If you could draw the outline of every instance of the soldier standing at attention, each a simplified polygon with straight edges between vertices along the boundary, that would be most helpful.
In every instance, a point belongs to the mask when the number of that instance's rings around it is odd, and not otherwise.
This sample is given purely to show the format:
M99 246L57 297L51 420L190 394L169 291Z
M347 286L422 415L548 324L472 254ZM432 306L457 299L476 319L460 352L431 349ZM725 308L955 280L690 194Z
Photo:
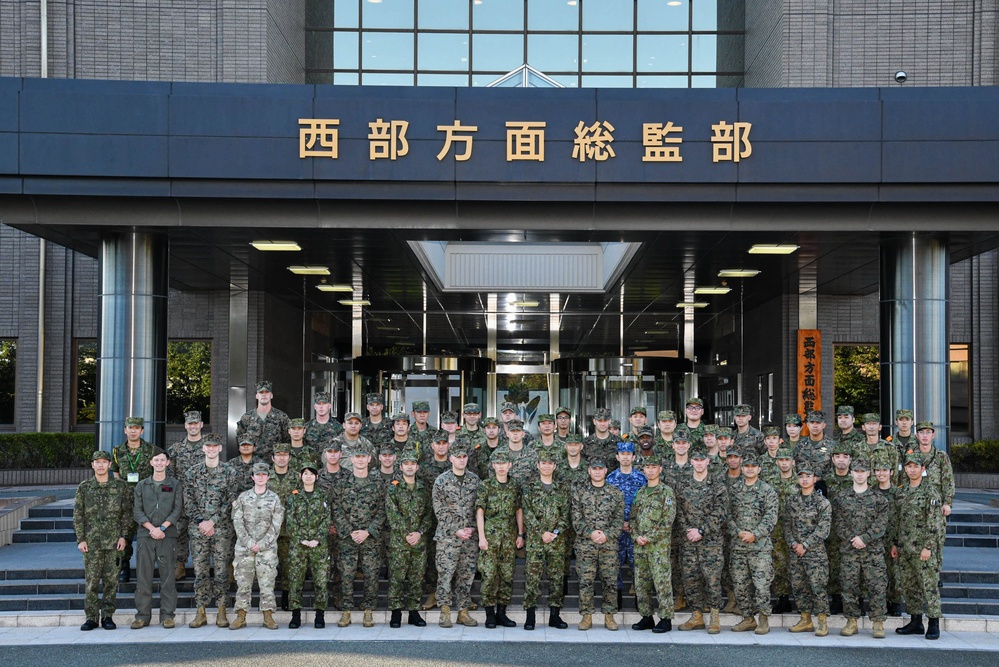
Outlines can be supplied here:
M330 563L327 551L327 539L332 521L328 495L316 489L318 473L314 467L306 465L300 469L301 488L293 491L287 501L285 521L290 539L289 560L287 567L290 588L289 603L292 613L289 629L298 629L301 625L302 591L307 571L311 570L315 588L314 604L315 614L314 627L318 629L325 628L325 613L328 601L328 586Z
M476 569L478 546L476 535L476 499L481 479L468 469L469 447L461 438L450 449L449 456L452 469L443 473L434 482L432 493L432 502L437 521L435 536L436 546L436 566L438 574L436 598L440 606L439 626L447 628L453 627L450 612L453 603L459 608L457 622L470 628L479 625L469 614L470 592Z
M662 464L658 456L653 454L645 459L643 469L648 484L638 490L632 504L629 524L635 541L636 578L636 589L641 620L632 626L633 631L650 629L655 633L663 633L672 630L671 620L674 614L671 578L671 547L673 527L676 514L676 502L673 489L661 482ZM653 615L653 590L658 596L660 621L655 625Z
M734 441L734 445L739 448L744 452L752 451L759 455L763 454L765 450L763 433L751 425L752 415L752 407L747 404L738 404L734 410L734 419L736 426L736 431Z
M418 608L422 595L423 581L427 563L427 546L433 511L430 498L430 488L419 476L418 454L413 450L407 450L399 456L402 479L393 481L388 488L385 504L388 528L390 533L389 550L389 578L388 605L391 611L390 628L401 628L402 609L408 610L408 624L418 627L425 627L426 623L419 613Z
M951 515L953 501L955 494L955 479L951 462L947 453L935 447L933 443L935 436L935 429L933 423L928 421L921 421L916 426L916 438L918 442L918 447L912 450L922 455L927 481L939 495L941 502L941 513L945 520ZM942 540L936 553L942 554L943 542Z
M537 416L537 421L539 432L539 437L534 444L535 448L539 450L542 448L550 448L554 447L558 449L562 448L562 441L557 440L555 435L556 427L554 414L548 413L542 413Z
M512 586L517 550L524 547L524 531L523 516L520 509L520 496L517 483L510 479L509 474L512 462L508 451L504 448L493 453L491 464L496 475L481 482L476 498L476 522L480 554L478 567L482 578L481 592L483 605L486 611L486 628L507 627L516 627L516 623L507 617L506 609L512 597Z
M331 397L329 392L316 392L314 405L315 417L306 424L305 441L310 448L317 456L322 453L326 444L343 432L343 428L336 420L331 417Z
M769 630L769 617L771 613L770 595L773 573L771 533L777 521L779 506L777 492L768 484L758 479L760 467L756 453L748 452L743 455L742 466L743 483L732 490L731 503L731 514L728 528L731 544L730 574L733 582L736 597L743 620L731 629L737 632L755 630L758 635L768 634ZM759 617L758 621L753 617L757 612Z
M524 606L526 611L525 630L534 630L536 626L536 607L542 575L547 568L549 582L549 627L565 630L568 626L560 617L564 596L563 582L567 565L567 550L565 544L569 537L570 515L569 484L554 479L557 463L555 452L540 451L538 464L539 475L527 481L521 489L521 500L526 546ZM574 440L579 444L579 436L571 433L567 441Z
M314 451L307 444L305 439L306 425L304 418L294 418L289 420L289 426L288 433L290 446L289 450L290 456L289 468L293 471L299 471L306 465L316 468L320 453Z
M430 406L428 401L416 401L412 403L411 414L413 418L412 427L409 433L409 437L415 444L414 448L421 459L429 449L432 437L437 428L429 423Z
M621 439L621 421L618 419L611 419L610 422L609 431L613 440L614 445L616 446L616 442ZM616 463L612 457L607 460L613 463Z
M264 461L270 459L275 444L284 441L287 435L290 421L288 415L273 405L272 383L267 380L261 380L256 383L256 399L257 403L255 409L245 413L238 421L236 435L238 440L248 433L255 438L257 456Z
M556 425L556 430L555 437L563 444L570 434L571 422L571 413L568 407L562 406L558 406L555 413Z
M698 397L691 397L686 401L685 408L685 424L687 428L691 445L702 444L704 431L706 425L703 422L704 408L704 404L702 399Z
M483 479L489 476L490 468L490 457L503 443L500 437L502 428L498 419L494 417L486 417L481 423L483 434L482 447L476 452L475 461L475 471L478 476Z
M606 461L615 461L617 446L617 440L609 431L611 416L610 410L606 408L598 408L594 413L592 420L595 429L594 433L584 438L582 442L585 453L584 458L600 458Z
M291 472L289 467L291 459L290 444L285 441L274 445L272 457L273 470L269 475L267 488L277 494L281 502L282 507L286 507L287 502L293 491L300 487L300 478L298 474ZM278 565L280 577L281 597L281 608L286 611L289 607L288 559L291 540L286 525L281 525L277 545Z
M814 473L819 481L830 474L831 458L831 453L834 442L825 436L826 420L824 412L812 410L808 413L806 423L809 437L800 439L793 450L795 461L799 471L803 465L807 465ZM819 489L825 489L824 484Z
M663 483L671 488L675 496L679 494L684 483L689 480L692 473L692 465L689 458L689 435L685 427L674 430L671 452L660 458L662 465L661 475ZM671 561L672 592L671 596L675 601L674 611L679 611L688 605L683 591L681 567L679 562L680 552L680 547L683 537L679 521L674 521L672 529L672 543L669 553Z
M238 496L241 493L253 487L252 472L253 465L260 461L255 455L255 442L252 435L247 434L241 438L238 447L239 455L225 462L225 466L231 469L237 481L234 495Z
M511 461L510 478L519 485L524 481L532 476L537 469L538 453L535 447L527 444L524 440L525 433L523 423L519 420L512 420L507 426L508 441L502 451L506 451ZM493 458L500 449L491 453Z
M773 614L782 614L790 612L792 608L789 598L791 591L789 563L789 547L784 537L783 520L783 508L788 498L798 493L800 487L794 468L793 457L789 449L782 447L777 450L777 472L775 476L763 480L770 484L778 494L779 508L778 520L772 533L774 574L772 590L778 601L773 610Z
M622 569L626 564L630 567L634 578L635 565L634 556L634 546L630 531L629 521L631 504L639 489L646 484L646 479L643 473L634 469L635 447L634 442L624 441L618 443L617 461L620 467L606 475L606 484L617 488L622 492L624 500L624 521L618 539L618 552L619 564L617 570L617 593L618 597L617 606L621 607L622 584ZM610 593L604 593L605 597Z
M324 467L320 470L316 484L318 489L326 498L332 512L332 506L335 488L352 473L341 465L342 455L340 441L337 437L328 441L323 455ZM331 520L329 527L329 532L326 539L329 564L329 581L333 583L332 598L332 605L336 610L341 610L341 588L338 567L339 542L335 527Z
M828 588L831 596L830 613L838 614L843 612L842 599L842 589L840 583L840 546L837 537L837 523L839 519L835 504L837 497L852 488L853 480L850 474L851 454L854 448L849 442L839 441L832 446L832 473L827 476L825 480L826 489L825 493L832 503L834 508L831 533L827 543L830 574Z
M898 518L898 500L901 490L893 481L897 466L892 463L897 455L893 449L889 455L876 457L871 461L877 483L873 489L884 496L889 503L888 520L888 529L884 541L884 555L887 572L887 602L888 614L896 617L901 615L901 598L898 586L898 564L891 554L891 548L896 542Z
M936 640L940 637L939 622L942 613L938 583L942 561L941 546L945 536L945 519L942 512L942 500L937 489L925 477L924 455L914 452L906 454L904 470L909 483L902 487L898 502L898 530L891 555L899 561L901 591L905 598L907 610L911 615L910 622L894 631L899 635L923 634L922 616L924 609L928 618L925 639Z
M210 433L203 437L204 460L187 471L183 486L183 508L189 519L189 531L195 576L195 603L198 611L188 627L198 628L207 624L206 607L215 600L218 610L216 622L217 627L229 627L226 611L229 599L229 583L228 566L232 563L235 538L231 517L232 506L237 482L234 472L219 461L223 440L220 434Z
M170 474L182 485L188 469L203 460L202 439L203 419L200 411L192 410L185 413L185 422L186 438L170 446L167 451L170 462ZM186 564L189 554L188 522L186 513L182 512L181 516L176 525L177 537L177 559L175 577L176 581L183 580L186 575Z
M865 435L865 442L857 445L858 452L862 447L866 452L865 457L872 463L877 460L886 460L891 467L892 481L897 481L900 474L900 463L901 459L896 448L889 442L880 438L881 426L879 413L865 413L862 417L862 428Z
M805 463L798 470L798 481L800 493L789 497L784 505L782 519L785 541L790 547L789 561L792 590L801 617L798 623L788 630L793 633L814 631L816 636L828 635L827 617L829 610L827 590L829 570L825 543L831 529L831 503L815 489L816 478L811 468ZM812 623L812 614L817 616L817 624Z
M590 480L577 488L573 496L571 516L574 530L577 535L575 546L579 579L579 599L581 618L578 629L584 631L591 629L594 607L594 584L598 575L602 582L602 605L605 629L615 631L619 628L614 616L617 609L616 598L610 593L615 589L618 571L618 539L624 524L624 497L619 489L606 483L607 466L603 459L594 456L588 463Z
M391 429L392 433L391 438L382 444L382 449L386 444L391 448L396 455L410 449L419 450L419 444L412 439L410 420L409 414L401 411L391 416Z
M452 467L449 456L450 446L448 432L439 428L432 437L430 447L422 454L418 475L430 493L438 477L445 472L450 471ZM425 591L428 597L422 606L424 610L432 609L437 603L436 595L438 580L438 575L436 563L436 555L437 543L434 537L437 529L437 521L435 513L430 511L431 521L426 547L427 563L426 568Z
M371 456L366 449L356 447L348 451L353 473L333 488L332 514L339 543L339 560L342 612L337 627L348 627L351 622L351 609L353 605L353 586L356 573L360 566L363 578L363 596L361 606L364 612L362 627L374 627L373 611L377 603L378 577L381 562L380 535L385 523L385 501L384 486L377 473L369 472Z
M848 443L854 445L864 442L865 438L864 434L855 428L855 411L853 406L849 405L842 405L837 408L836 415L837 424L839 428L839 441Z
M483 456L483 450L486 444L486 436L484 430L480 425L481 413L481 409L478 403L468 403L463 406L463 423L457 433L462 436L468 441L473 452L473 465L475 465L480 457Z
M896 433L889 439L896 448L899 453L900 459L904 457L908 450L916 445L916 441L915 434L912 429L914 423L913 418L913 411L910 409L897 409L895 415Z
M846 625L839 633L843 636L851 636L858 633L857 621L861 614L859 591L866 591L869 604L869 616L872 622L873 638L885 638L885 633L887 573L884 558L884 537L888 529L889 507L887 499L869 487L870 465L866 459L856 459L851 464L851 475L854 481L853 487L848 491L839 495L834 502L835 511L838 516L837 535L841 552L840 576Z
M366 408L368 415L362 425L360 434L377 444L383 440L391 437L391 422L385 418L383 413L384 409L384 399L382 395L378 393L369 393L366 398Z
M158 568L160 575L160 620L164 628L171 629L175 626L174 618L177 602L175 579L177 524L182 513L182 491L176 478L167 474L170 461L165 451L157 448L151 461L152 475L142 480L135 486L133 498L133 518L138 527L138 547L136 557L137 584L135 596L136 616L130 628L138 629L148 626L151 620L152 594L152 584L154 568Z
M140 480L153 474L150 464L153 453L153 445L143 439L144 421L142 417L128 417L125 421L126 442L115 447L112 451L111 471L116 478L124 480L131 491ZM132 542L135 538L137 525L133 522L129 522L126 535L126 546L121 555L121 569L119 581L126 584L130 579L130 562L133 552Z
M265 463L256 463L253 469L254 488L239 495L233 504L232 519L236 537L233 566L237 586L236 607L237 617L230 626L231 631L246 627L246 614L250 607L253 582L256 577L259 589L259 607L263 614L263 626L275 630L279 628L273 616L276 606L274 588L278 564L277 542L284 520L285 508L279 496L267 488L271 468Z
M116 607L117 586L121 555L125 548L127 532L132 521L132 491L124 481L110 476L111 456L109 452L98 450L93 453L91 460L94 477L81 483L76 491L73 518L76 541L84 559L86 588L84 606L86 619L80 630L89 631L98 627L98 620L105 630L116 629L113 617Z

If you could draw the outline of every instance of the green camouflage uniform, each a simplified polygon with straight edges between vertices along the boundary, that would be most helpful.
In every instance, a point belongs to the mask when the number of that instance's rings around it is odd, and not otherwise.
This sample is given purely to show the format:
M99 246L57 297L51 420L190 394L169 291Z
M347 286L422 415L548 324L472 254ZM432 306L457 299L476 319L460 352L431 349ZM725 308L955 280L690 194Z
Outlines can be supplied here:
M734 436L732 447L733 446L743 452L753 452L762 457L767 452L764 440L763 432L750 425L745 433L739 433L737 428L733 430Z
M888 502L888 528L884 540L884 556L887 573L887 581L886 598L889 606L900 604L902 601L898 583L899 581L898 564L897 559L891 558L891 547L897 543L898 519L898 499L902 489L893 485L886 489L882 489L877 486L873 487L875 491L883 495Z
M869 616L872 621L884 621L887 613L886 591L887 577L886 564L884 558L884 537L888 529L889 504L883 495L872 489L860 494L852 489L837 496L834 502L834 511L837 516L836 533L840 551L840 581L843 599L844 615L849 618L858 618L862 615L859 603L860 590L864 590L869 602ZM850 542L854 536L859 536L867 546L862 549L855 549Z
M427 546L431 536L432 508L430 498L430 488L418 475L413 486L407 485L404 480L390 485L387 492L385 506L390 539L389 546L389 576L388 605L390 609L416 611L423 593L423 581L427 564ZM405 538L411 532L418 532L422 535L417 545L410 545Z
M109 481L103 484L92 478L81 483L76 491L74 509L73 522L77 544L87 542L88 550L83 556L85 568L85 592L84 607L87 619L97 621L102 618L111 618L115 611L119 572L121 568L121 552L116 551L118 540L126 536L129 530L135 526L132 515L133 491L124 481L109 476Z
M922 453L917 446L914 451L922 455L926 471L924 482L928 482L937 492L942 504L952 506L955 494L955 479L951 462L947 453L932 445L929 453ZM943 554L944 538L941 539L936 552Z
M645 546L635 543L636 587L638 610L642 617L653 616L653 589L658 597L660 618L673 618L674 610L671 564L672 537L677 506L673 488L661 482L655 486L643 486L632 501L629 524L631 533L634 537L643 536L650 540Z
M319 423L315 418L306 423L306 429L304 438L307 444L313 452L320 456L324 450L329 441L343 433L343 428L341 424L331 416L328 421L324 424Z
M276 408L272 407L265 418L261 418L255 409L247 412L237 421L237 442L245 436L253 437L255 444L255 455L268 463L271 459L274 445L280 442L286 442L288 438L289 418L286 413Z
M617 444L620 439L612 434L608 433L608 437L604 439L600 439L594 434L587 436L583 441L582 457L585 460L596 458L602 458L608 466L608 474L619 467L616 460L617 448ZM588 473L586 479L589 480Z
M298 448L291 446L289 450L290 455L289 470L295 472L300 471L302 467L307 466L313 467L318 470L322 467L319 463L320 459L320 455L313 450L307 444L303 444L303 446Z
M772 558L773 556L774 577L772 588L774 595L781 596L791 596L791 587L789 565L789 546L785 540L782 520L783 512L779 509L777 522L771 534L773 545ZM782 508L789 497L798 493L797 475L792 471L792 477L788 478L777 476L766 480L778 493L779 508Z
M223 464L209 469L203 461L188 470L183 486L184 496L183 508L189 519L189 532L192 558L195 574L195 607L207 607L214 601L221 607L227 607L229 602L229 581L228 566L232 563L235 535L231 519L232 503L236 494L237 480L232 470ZM201 535L198 524L206 520L214 522L215 533L209 537ZM214 576L210 575L214 563Z
M689 460L683 464L676 464L675 453L670 453L660 457L663 463L662 482L669 486L673 491L677 502L682 488L692 477L693 469ZM670 553L671 565L672 595L676 597L684 595L682 572L682 565L680 561L681 545L686 540L679 521L673 521Z
M182 486L187 472L192 466L204 460L203 445L203 440L191 441L186 437L184 440L175 443L168 448L168 456L170 460L170 473ZM178 534L176 559L179 564L186 564L189 553L188 519L186 513L182 512L177 525Z
M942 613L938 583L942 559L941 545L945 536L946 526L942 511L942 503L938 491L924 478L918 487L914 488L907 484L901 488L898 499L898 531L896 537L896 545L899 555L899 586L905 598L907 610L910 614L922 614L925 607L925 613L932 618L940 618ZM919 560L922 548L930 549L931 554L928 561Z
M832 450L835 444L833 440L827 437L816 442L807 437L802 437L794 448L793 453L797 469L801 470L803 465L814 471L817 477L824 478L832 474L831 460Z
M227 461L223 464L231 469L237 478L236 487L234 495L238 496L240 493L253 488L252 471L252 466L262 460L252 456L250 463L245 462L238 456Z
M806 550L804 556L798 556L793 550L789 552L790 578L795 601L799 611L804 614L829 614L829 604L827 588L829 575L828 556L825 545L831 529L832 507L828 499L815 490L808 497L799 493L789 496L783 505L782 520L785 542L790 546L801 544Z
M434 537L437 527L437 519L435 514L432 510L430 514L431 520L426 547L427 562L425 574L425 584L424 589L425 593L436 592L438 577L436 562L437 543ZM430 494L437 479L442 474L451 470L451 465L448 457L443 461L437 461L431 451L428 457L420 460L418 476L424 483Z
M840 571L841 553L837 536L837 530L838 514L835 510L835 503L838 496L852 489L853 482L852 477L849 473L843 476L837 475L833 469L825 479L827 496L833 504L832 526L827 543L827 550L830 572L828 586L829 593L835 595L842 592L839 575Z
M460 610L470 606L470 592L476 569L478 550L475 515L477 494L481 481L476 474L466 469L465 475L458 477L450 470L443 473L435 480L432 491L432 502L437 524L434 538L436 542L436 567L438 575L436 594L438 605L452 606ZM466 540L459 539L455 533L462 528L472 528L473 536Z
M547 567L550 588L548 599L549 606L562 608L564 596L562 581L566 573L567 548L566 543L570 536L570 491L567 483L554 479L551 485L543 485L539 475L523 485L521 498L526 538L526 547L524 608L536 607L542 575ZM557 538L546 545L541 536L546 532L557 533Z
M327 610L330 562L327 547L327 540L332 519L331 510L327 493L317 489L310 493L303 490L293 491L286 504L285 524L290 538L289 558L287 567L289 584L289 607L293 610L302 609L302 591L307 571L311 569L315 589L314 610ZM307 547L301 542L318 540L319 544L315 547Z
M154 453L154 445L144 440L140 440L140 446L134 451L129 448L127 443L123 443L115 447L112 451L112 462L110 472L114 473L128 485L130 491L134 490L136 484L141 480L152 475L152 469L150 463ZM126 540L125 548L121 555L121 566L128 566L133 554L133 541L136 535L137 524L130 522L125 536Z
M572 524L577 536L575 546L579 584L580 614L594 614L594 583L599 575L602 583L602 609L604 613L615 613L617 609L616 595L619 566L618 539L623 529L624 517L624 497L621 490L607 483L597 488L592 482L578 486L572 498ZM608 539L605 543L598 545L591 540L591 533L596 530L602 530Z
M341 580L341 604L343 610L348 611L353 607L353 583L359 565L363 576L363 594L361 609L373 610L377 603L378 577L381 564L380 551L380 535L385 523L385 499L384 486L378 475L372 474L362 478L351 473L341 484L333 488L333 518L337 533L339 550L338 568ZM351 533L358 530L366 530L370 535L360 544L356 544L351 537Z
M254 577L257 581L259 589L259 611L276 611L274 588L278 565L277 541L285 515L284 505L278 495L268 489L259 495L252 489L241 493L233 504L232 520L236 536L233 565L233 571L237 586L235 609L249 611ZM250 549L255 544L261 548L256 553Z
M770 536L778 517L779 503L776 491L766 482L758 481L751 486L744 483L733 490L731 501L731 513L728 528L731 555L730 572L738 605L743 616L748 617L758 613L770 616L771 611L770 591L773 578L772 543ZM753 543L746 543L737 537L740 531L750 531L756 539Z
M278 495L284 508L293 491L301 489L301 480L298 474L292 472L289 466L289 472L280 475L272 470L266 487ZM290 541L287 525L282 525L277 542L277 552L280 575L280 587L282 591L289 591L288 569Z
M521 450L517 451L510 450L507 446L503 450L509 452L512 462L509 474L511 481L515 482L518 486L537 474L538 455L537 451L534 447L525 444ZM495 477L494 471L491 471L490 477Z
M516 556L516 541L517 535L516 512L520 505L519 484L510 477L506 483L501 483L494 477L481 482L476 498L476 510L482 510L484 515L484 532L489 548L479 554L478 567L482 580L481 587L482 605L488 606L509 604L512 596L512 586Z
M723 546L725 542L725 526L730 511L727 487L723 480L709 472L704 482L695 480L693 476L680 486L677 499L679 507L677 518L682 538L680 549L680 563L684 593L694 610L706 611L717 605L722 596L722 579L725 561ZM700 531L702 539L697 542L689 542L686 538L687 531L694 528Z

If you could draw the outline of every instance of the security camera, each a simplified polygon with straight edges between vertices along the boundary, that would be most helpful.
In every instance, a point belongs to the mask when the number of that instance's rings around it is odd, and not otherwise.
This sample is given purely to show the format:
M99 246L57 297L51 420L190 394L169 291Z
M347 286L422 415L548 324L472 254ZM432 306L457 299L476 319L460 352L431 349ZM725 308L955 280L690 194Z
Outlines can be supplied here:
M907 73L904 71L897 71L895 75L895 79L897 83L901 84L906 82L907 78Z

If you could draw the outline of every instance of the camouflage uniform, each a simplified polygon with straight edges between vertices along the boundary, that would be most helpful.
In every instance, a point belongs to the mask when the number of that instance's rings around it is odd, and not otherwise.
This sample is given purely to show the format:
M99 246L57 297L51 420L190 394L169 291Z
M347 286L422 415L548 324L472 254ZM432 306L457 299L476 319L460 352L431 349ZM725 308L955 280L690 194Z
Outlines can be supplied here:
M761 456L763 456L767 450L765 444L763 432L750 425L745 433L740 433L735 428L734 435L733 446L744 452L753 452Z
M436 534L437 520L435 513L431 510L430 514L431 520L426 547L427 562L425 574L425 592L429 593L433 591L436 595L438 576L436 561L437 543L433 536ZM430 456L420 461L420 468L417 476L423 481L430 494L435 482L440 475L451 470L451 464L448 458L443 461L437 461L431 450Z
M677 521L682 538L680 550L680 562L684 593L694 610L707 611L717 605L722 596L722 579L725 560L724 556L725 526L730 512L727 485L718 477L709 472L705 480L697 481L692 476L681 485L678 491L678 510ZM689 542L686 537L687 531L694 528L698 529L703 537L697 542Z
M580 464L574 469L569 466L567 455L563 451L557 458L557 467L554 475L555 479L566 485L570 493L577 487L589 482L589 477L587 467L586 458L581 456Z
M751 486L744 483L733 490L731 501L731 514L728 526L731 556L730 572L738 605L744 617L752 616L758 613L769 616L771 612L770 590L774 574L773 570L771 533L777 521L779 506L777 493L768 483L759 480ZM751 531L755 537L755 542L747 544L738 538L739 531ZM747 455L747 462L751 460Z
M187 471L194 465L203 460L204 456L202 448L203 440L192 441L187 438L171 445L167 450L170 461L170 473L182 486ZM188 519L186 513L182 512L177 524L177 546L176 559L178 564L185 565L189 555Z
M798 493L797 475L792 471L792 477L786 478L779 476L764 480L772 486L777 493L779 506L778 515L778 520L771 534L773 549L772 553L774 573L772 588L773 593L779 597L791 595L791 588L789 564L789 547L784 538L782 509L788 498Z
M408 486L404 480L396 482L388 487L385 504L388 527L390 533L389 552L389 576L388 609L416 611L422 596L423 582L427 564L427 546L430 539L432 512L429 487L418 475L413 486ZM411 532L418 532L422 535L417 545L410 545L405 538Z
M130 528L135 526L132 515L133 491L123 480L115 479L109 475L109 480L103 484L92 478L81 483L76 491L74 508L73 523L77 543L87 542L88 550L83 556L85 569L85 590L84 609L88 620L98 621L102 618L111 618L115 611L119 572L121 568L121 553L117 551L118 539L125 537Z
M343 426L331 416L325 424L320 423L314 418L310 420L306 423L306 429L304 438L307 445L313 452L319 455L324 451L327 444L333 439L339 436L343 433Z
M293 610L302 609L302 592L307 570L311 569L315 590L314 609L326 611L328 601L328 584L330 565L326 543L332 521L331 510L327 494L317 489L310 493L303 490L294 490L286 503L285 523L290 540L290 545L287 568L289 584L289 607ZM315 547L307 547L301 542L318 540L319 544Z
M890 607L901 603L901 595L898 583L899 581L898 564L897 559L891 558L891 547L897 543L896 538L898 527L898 499L902 489L893 485L886 489L882 489L876 486L872 488L878 493L885 497L888 503L888 526L884 541L884 556L887 573L887 585L886 594L887 602Z
M359 565L363 576L363 594L361 609L372 610L377 606L378 577L381 564L380 551L380 536L385 524L385 497L383 484L377 475L370 474L366 477L358 477L352 473L333 489L333 518L338 538L339 554L338 566L341 579L341 601L343 611L349 611L353 606L353 583ZM366 530L370 535L360 544L355 543L350 534L358 530Z
M824 478L831 474L831 453L835 443L832 439L826 437L816 442L807 437L802 437L794 448L793 453L797 469L801 469L806 466L813 470L816 476Z
M189 534L195 574L195 601L198 608L206 607L216 600L218 607L227 607L229 600L229 584L228 565L232 563L235 538L231 517L232 505L238 480L232 470L223 464L209 469L203 461L188 470L183 486L184 494L184 511L189 519ZM214 523L215 533L209 537L201 534L197 525L208 519ZM214 577L209 573L214 563Z
M834 510L837 516L836 533L841 554L840 575L844 614L849 618L860 618L859 594L861 590L865 591L869 602L869 616L872 621L884 621L887 613L886 591L887 575L884 553L884 537L888 528L888 501L881 494L870 488L860 495L852 488L847 492L840 494L834 502ZM859 536L867 546L862 549L855 549L850 542L854 536Z
M265 461L271 461L274 445L280 442L286 442L288 438L289 418L287 414L279 409L272 407L265 417L261 418L256 409L246 412L237 423L237 441L245 436L252 437L255 443L255 455Z
M478 550L475 515L476 499L481 482L478 476L466 469L465 475L458 477L450 470L441 474L434 483L432 491L432 502L438 524L435 532L436 550L436 565L438 576L436 595L438 604L452 606L458 609L466 609L470 603L470 592L475 573ZM454 534L462 528L473 528L473 537L463 541Z
M131 450L126 442L114 447L111 454L112 460L110 471L114 473L128 485L130 491L134 490L137 483L143 479L152 475L152 469L150 463L154 453L154 448L152 444L144 440L140 440L140 446L135 450ZM126 543L125 548L121 555L121 564L123 568L128 566L133 554L133 541L136 535L137 524L130 521L125 535Z
M488 549L480 553L478 566L482 581L481 587L482 605L488 606L509 604L512 596L512 587L516 554L516 541L517 535L516 512L520 505L520 496L517 482L510 478L503 484L494 477L481 482L475 501L476 509L483 511L485 537L488 542Z
M267 483L267 489L277 494L283 507L285 508L292 492L301 488L301 482L299 474L292 473L290 467L288 472L279 474L272 470ZM288 567L290 548L290 539L287 525L282 523L277 542L277 553L279 572L279 584L282 591L289 591ZM280 443L286 448L288 443Z
M604 614L617 612L616 590L618 571L618 540L624 524L624 496L618 488L606 482L600 488L588 483L578 487L572 499L572 524L577 535L575 547L579 580L579 601L581 614L594 614L594 584L599 574L602 584L602 607ZM596 530L602 530L608 539L605 543L598 545L591 540L591 533ZM600 460L593 458L590 464Z
M648 537L649 543L643 546L636 544L635 549L637 602L640 615L644 617L653 615L653 588L658 596L660 617L672 619L674 612L671 565L671 542L677 506L673 489L661 482L654 487L646 485L639 489L632 503L629 526L633 535Z
M253 488L252 471L253 465L262 461L254 455L249 462L244 462L240 456L228 460L223 465L231 469L236 479L236 488L234 494L236 496L245 491Z
M523 483L537 473L538 453L535 447L524 444L522 449L515 451L511 450L507 447L503 447L503 451L509 452L511 458L512 464L509 474L510 479L515 482L518 486ZM495 477L495 472L491 471L490 477Z
M927 453L922 452L917 446L912 450L922 456L926 472L923 482L928 482L935 490L939 496L942 504L952 506L955 494L955 479L951 462L947 453L931 445L931 450ZM942 554L945 539L941 538L939 545L935 551Z
M302 467L307 466L319 469L320 454L315 452L307 445L303 443L303 446L297 448L293 446L289 446L289 452L291 456L290 461L288 466L290 471L300 471Z
M277 540L285 515L284 505L278 495L267 489L261 495L252 489L239 495L233 504L232 520L236 536L233 565L237 588L235 609L246 611L250 609L253 582L255 576L259 589L259 611L274 611L276 607L274 588L278 565ZM250 549L255 544L259 546L259 551L255 552Z
M617 444L621 439L609 433L607 438L603 439L598 438L595 434L590 435L583 439L583 444L582 455L585 461L596 458L603 459L608 467L608 474L619 467L616 460ZM588 474L586 478L588 481Z
M877 443L873 445L868 444L864 441L863 446L868 453L864 458L867 458L872 464L877 461L881 461L890 466L892 484L894 485L901 482L903 476L900 472L901 463L901 459L895 447L889 442L883 439L879 439ZM877 482L872 473L871 478L871 486L877 486Z
M661 457L663 468L661 475L662 482L673 490L677 503L682 486L692 477L693 469L689 460L682 464L677 464L675 452ZM682 567L680 560L681 546L685 539L678 519L673 523L670 553L671 565L672 593L674 597L684 596L682 573ZM684 440L689 438L689 434L684 436Z
M898 530L895 541L899 556L899 585L906 602L907 611L911 614L922 614L925 604L925 613L931 618L940 618L942 614L938 581L943 556L939 545L943 543L946 528L939 491L924 478L918 487L914 488L907 484L901 488L898 500ZM931 554L927 561L919 560L922 548L930 549Z
M853 484L852 475L838 476L833 470L825 480L826 486L826 495L833 504L832 524L830 534L827 540L827 550L829 565L829 574L828 590L831 595L837 595L841 594L840 576L841 554L837 537L837 523L839 519L835 504L837 497L851 490Z
M339 559L339 539L335 533L328 533L326 537L329 566L329 581L334 583L331 594L333 606L339 610L341 606L339 572L336 564ZM347 477L352 475L351 471L341 467L337 473L331 473L325 467L320 470L316 485L316 489L325 495L332 511L334 492L335 487L342 483Z
M521 498L526 538L526 550L524 608L536 607L543 572L547 568L550 585L548 602L551 607L562 608L564 596L562 581L566 573L567 553L566 543L569 538L570 518L570 495L567 483L554 479L551 485L546 486L541 482L540 475L523 485ZM559 536L549 544L544 543L542 536L546 531L555 533Z
M788 497L782 509L782 520L785 542L790 546L801 544L806 550L804 556L798 556L793 550L789 552L790 578L795 601L799 611L804 614L829 614L829 605L827 590L829 573L828 558L825 543L831 529L832 508L829 500L816 491L809 495L795 494Z

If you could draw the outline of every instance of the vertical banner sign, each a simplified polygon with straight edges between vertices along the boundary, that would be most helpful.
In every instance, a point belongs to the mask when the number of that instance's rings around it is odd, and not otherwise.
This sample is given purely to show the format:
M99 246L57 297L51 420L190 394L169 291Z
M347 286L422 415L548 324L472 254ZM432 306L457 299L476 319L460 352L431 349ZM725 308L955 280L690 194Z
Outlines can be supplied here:
M821 382L821 331L817 329L799 329L797 341L797 411L806 419L809 411L822 409Z

